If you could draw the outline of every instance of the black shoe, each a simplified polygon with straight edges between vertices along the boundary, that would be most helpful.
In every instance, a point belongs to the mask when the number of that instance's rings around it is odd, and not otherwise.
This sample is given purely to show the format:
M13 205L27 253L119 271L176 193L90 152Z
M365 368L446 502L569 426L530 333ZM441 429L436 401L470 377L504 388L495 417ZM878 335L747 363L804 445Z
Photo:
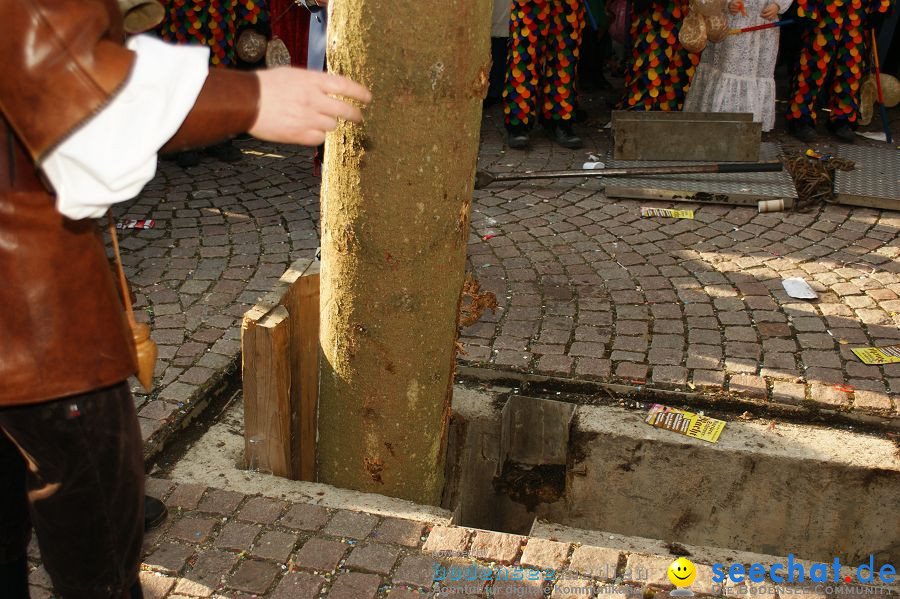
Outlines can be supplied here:
M527 147L529 142L529 136L527 130L520 128L510 128L508 131L507 142L510 149L523 149Z
M159 526L167 517L167 508L163 502L150 496L145 496L145 501L144 528L145 532L153 529Z
M845 143L851 144L855 142L856 136L849 124L845 120L841 120L827 123L827 129L839 140Z
M0 563L0 596L12 599L29 599L28 571L27 558L24 556L17 561L7 564Z
M570 123L559 121L561 122L555 122L548 128L548 132L552 140L565 148L572 149L578 149L583 147L583 142L581 138L574 134Z
M176 157L176 162L179 167L184 168L190 168L199 165L200 161L200 154L196 151L191 150L178 153Z
M816 137L816 130L808 123L802 122L795 125L789 125L789 131L792 136L805 143L811 143Z
M243 154L229 139L228 141L212 146L206 149L206 153L222 162L231 163L237 162L243 158Z

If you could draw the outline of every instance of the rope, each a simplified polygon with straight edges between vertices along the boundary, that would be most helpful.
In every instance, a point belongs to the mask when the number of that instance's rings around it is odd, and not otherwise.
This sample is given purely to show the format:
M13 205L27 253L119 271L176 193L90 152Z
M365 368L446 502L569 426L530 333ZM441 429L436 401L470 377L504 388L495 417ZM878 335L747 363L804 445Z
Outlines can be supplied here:
M806 211L814 206L824 202L832 202L834 199L833 186L835 170L849 171L855 169L855 163L851 160L839 158L814 159L801 154L783 159L785 166L792 176L798 196L794 209L798 211Z

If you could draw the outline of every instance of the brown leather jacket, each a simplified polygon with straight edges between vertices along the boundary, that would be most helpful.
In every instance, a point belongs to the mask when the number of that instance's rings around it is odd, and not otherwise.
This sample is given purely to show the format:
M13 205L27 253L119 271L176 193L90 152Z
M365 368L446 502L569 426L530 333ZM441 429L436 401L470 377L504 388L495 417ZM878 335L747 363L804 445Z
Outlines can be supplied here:
M0 407L40 402L96 389L120 382L136 371L132 341L94 220L70 221L55 210L55 199L39 177L40 161L49 151L106 105L128 78L135 56L123 46L122 19L114 0L3 0L0 22L0 236ZM193 109L165 149L169 150L209 144L248 129L255 119L259 94L258 81L252 74L213 68Z

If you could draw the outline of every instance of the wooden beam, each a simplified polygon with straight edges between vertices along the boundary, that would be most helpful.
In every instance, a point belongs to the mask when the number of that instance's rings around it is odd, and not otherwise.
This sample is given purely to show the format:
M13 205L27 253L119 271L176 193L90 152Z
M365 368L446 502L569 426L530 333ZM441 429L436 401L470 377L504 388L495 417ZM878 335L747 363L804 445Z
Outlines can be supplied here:
M248 314L243 318L241 333L243 390L245 430L245 453L249 468L291 478L293 469L291 457L292 437L291 408L291 382L289 344L289 313L284 307L278 306L264 314Z
M280 469L286 473L278 475L294 479L311 481L315 479L316 423L318 394L319 322L319 263L310 259L301 259L294 262L280 278L274 289L263 296L257 304L245 313L242 334L242 350L244 355L245 435L248 440L248 462L251 457L250 442L252 430L246 413L249 393L252 401L261 405L268 402L283 408L282 387L260 386L258 373L253 371L265 360L283 360L287 367L286 386L289 390L287 408L289 435L283 435L288 445L277 452L287 451L287 468ZM276 314L284 318L285 345L279 348L279 356L264 357L257 355L262 349L253 346L259 333L255 329L245 343L243 331L258 328L262 322L270 323ZM269 408L253 406L257 413ZM259 393L269 393L268 398L264 397Z
M756 207L760 200L783 199L785 209L793 208L794 200L789 197L762 196L751 192L741 193L712 193L687 190L682 191L665 189L655 189L629 186L624 178L617 180L611 177L606 180L604 191L607 197L616 198L661 201L672 201L685 202L693 204L709 204L740 205Z
M293 479L313 481L315 477L316 425L318 394L319 322L319 263L313 261L306 265L302 273L295 277L289 289L282 299L282 303L290 314L291 391L292 426L295 433L292 448Z
M737 117L731 114L660 112L618 112L613 114L612 127L614 143L614 156L615 160L666 161L754 162L759 160L761 137L761 123L753 122L744 115Z
M661 114L663 118L672 121L728 121L753 122L753 113L716 112L718 113L705 112L671 112L649 111L626 111L618 110L612 112L611 120L613 128L620 120L659 120Z
M570 428L575 411L575 405L570 403L515 395L510 397L502 409L501 420L501 453L497 468L501 471L506 461L529 465L566 465Z

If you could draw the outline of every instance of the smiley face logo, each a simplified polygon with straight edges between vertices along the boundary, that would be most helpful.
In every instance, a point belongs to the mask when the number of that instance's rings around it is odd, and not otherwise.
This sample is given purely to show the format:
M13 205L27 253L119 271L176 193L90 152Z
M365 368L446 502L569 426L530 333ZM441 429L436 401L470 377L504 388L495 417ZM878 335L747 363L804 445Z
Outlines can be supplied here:
M686 587L692 584L696 577L696 569L693 563L683 557L674 561L669 567L667 572L669 580L677 587Z

